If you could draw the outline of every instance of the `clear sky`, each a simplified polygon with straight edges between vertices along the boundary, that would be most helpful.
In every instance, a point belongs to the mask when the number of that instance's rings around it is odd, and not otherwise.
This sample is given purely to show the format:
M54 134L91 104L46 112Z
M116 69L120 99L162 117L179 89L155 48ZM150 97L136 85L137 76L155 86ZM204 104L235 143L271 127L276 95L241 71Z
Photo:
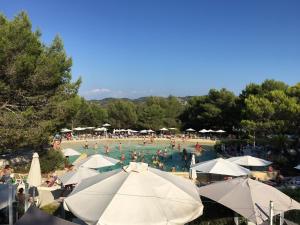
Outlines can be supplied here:
M300 81L300 0L279 1L275 0L209 0L205 1L197 0L108 0L104 1L74 0L51 0L47 1L35 0L0 0L0 11L10 18L22 10L27 11L32 21L34 29L38 27L42 32L43 41L49 44L56 34L60 35L64 41L66 51L73 59L73 78L82 77L83 82L79 93L88 98L121 97L128 97L132 98L149 95L157 95L166 96L170 94L180 96L206 94L210 88L220 88L224 87L238 93L250 82L260 82L267 78L277 79L292 84Z

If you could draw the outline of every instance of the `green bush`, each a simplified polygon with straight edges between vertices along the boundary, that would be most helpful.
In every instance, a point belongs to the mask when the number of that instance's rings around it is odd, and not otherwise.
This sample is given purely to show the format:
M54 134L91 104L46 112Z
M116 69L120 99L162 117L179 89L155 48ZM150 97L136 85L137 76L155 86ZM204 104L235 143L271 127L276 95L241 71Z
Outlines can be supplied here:
M45 151L41 153L40 154L40 161L41 169L42 173L48 173L54 171L58 169L63 169L64 167L64 157L60 151L52 150L53 149Z
M300 212L295 210L293 210L285 213L285 218L294 222L297 224L300 224ZM299 202L300 202L300 188L296 189L283 189L282 192L283 192L295 200Z

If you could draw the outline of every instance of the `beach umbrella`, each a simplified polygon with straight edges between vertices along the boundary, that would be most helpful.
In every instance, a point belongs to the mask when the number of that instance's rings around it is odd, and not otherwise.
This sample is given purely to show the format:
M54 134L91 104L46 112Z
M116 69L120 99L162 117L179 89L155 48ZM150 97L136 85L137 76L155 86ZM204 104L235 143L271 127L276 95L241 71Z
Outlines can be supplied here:
M62 128L64 129L61 129L61 133L65 133L72 132L72 130L66 128Z
M41 170L40 166L39 157L38 153L34 153L33 156L29 172L27 180L27 184L28 183L30 187L37 187L41 185L42 183Z
M81 127L77 127L72 130L78 131L82 131L86 129L86 128Z
M160 131L168 131L168 129L166 128L161 128Z
M78 169L74 171L70 171L64 174L63 176L59 177L60 181L62 182L64 186L67 185L77 184L81 182L82 180L99 174L100 173L95 170L83 167L79 167Z
M62 152L64 155L64 156L68 157L66 156L78 156L82 154L77 151L71 148L65 148L67 149L63 149Z
M267 166L271 164L272 164L272 162L259 158L254 157L247 155L248 156L231 157L226 160L237 164L243 166L256 166L258 167L263 166Z
M170 130L177 130L177 128L167 128Z
M26 213L13 225L79 225L51 215L42 211L36 207L32 206L26 211Z
M300 164L295 167L293 168L300 170Z
M149 133L154 133L154 131L150 129L146 131Z
M193 153L190 166L190 178L194 180L197 179L197 175L196 170L192 168L196 163L195 160L195 156Z
M146 130L141 130L140 132L141 134L145 134L149 132Z
M231 209L255 224L261 224L268 219L270 203L271 200L274 204L274 208L273 212L275 216L283 212L295 209L300 210L300 204L274 187L265 184L258 181L253 180L249 178L237 178L229 180L218 182L205 186L199 188L199 193L200 195L213 200Z
M96 128L94 127L85 127L85 130L94 130Z
M209 130L203 129L198 132L203 133L207 133L208 131Z
M0 210L9 206L9 195L11 194L11 198L12 200L15 199L16 194L17 190L17 187L14 185L12 185L12 191L11 193L8 186L12 184L1 184L0 185Z
M93 131L102 132L106 132L107 130L107 128L103 127L99 128L97 128Z
M110 127L111 125L107 123L106 123L101 126L105 127Z
M199 163L192 166L191 168L195 169L195 170L203 173L216 174L232 176L245 176L249 174L250 170L247 169L236 164L221 158L217 158L219 159L215 159Z
M187 132L195 132L195 130L191 128L186 129Z
M215 132L214 130L210 129L206 131L210 133Z
M218 130L214 132L218 133L225 133L227 131L221 130Z
M94 169L110 166L112 166L118 163L120 161L113 158L105 156L98 154L94 154L74 164L77 167L84 167Z
M148 167L146 163L130 163L130 165L121 169L111 171L83 180L64 201L64 205L65 209L70 211L76 216L88 224L107 225L130 225L134 224L143 225L150 225L185 224L193 220L202 215L203 207L201 200L196 187L190 180L170 174L166 172Z

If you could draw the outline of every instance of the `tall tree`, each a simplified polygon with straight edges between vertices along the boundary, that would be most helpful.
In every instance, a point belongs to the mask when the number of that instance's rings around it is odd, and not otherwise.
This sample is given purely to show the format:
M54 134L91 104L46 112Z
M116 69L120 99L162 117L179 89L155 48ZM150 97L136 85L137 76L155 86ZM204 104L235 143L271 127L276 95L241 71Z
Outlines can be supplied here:
M36 148L48 143L48 139L51 134L65 123L66 113L69 110L64 110L64 106L76 96L80 83L80 79L74 83L71 82L71 72L72 60L67 56L60 38L56 37L50 46L44 45L40 39L40 32L37 31L33 32L31 24L27 15L23 12L10 21L4 16L0 14L0 121L0 148L11 149L28 146Z

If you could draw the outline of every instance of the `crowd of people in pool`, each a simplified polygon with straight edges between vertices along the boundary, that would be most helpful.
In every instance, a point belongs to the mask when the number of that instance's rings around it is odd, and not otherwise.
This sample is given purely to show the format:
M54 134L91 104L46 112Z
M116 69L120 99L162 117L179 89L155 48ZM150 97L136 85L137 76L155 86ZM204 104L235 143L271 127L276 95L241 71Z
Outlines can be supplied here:
M171 164L169 163L174 163L173 157L173 153L179 153L179 160L181 165L183 165L183 169L189 169L190 163L192 157L192 153L187 150L187 149L183 147L181 142L176 143L176 139L171 139L169 145L161 148L157 148L156 153L146 159L146 155L150 155L149 153L145 153L145 151L141 150L137 151L136 149L133 150L129 150L129 155L125 155L125 148L123 148L122 142L119 142L116 147L120 154L120 162L123 166L126 160L129 160L133 162L145 162L149 163L152 167L161 169L162 170L166 170L166 163ZM112 150L110 145L104 143L103 150L105 155L109 156ZM155 138L151 137L148 139L143 137L143 146L147 146L149 144L153 144ZM194 147L194 151L193 152L197 154L201 154L202 150L202 146L197 142ZM86 151L90 146L88 140L87 139L84 143L83 147ZM99 146L97 142L95 142L93 148L95 150L95 154L98 150ZM176 171L176 167L177 166L173 165L171 170L174 172Z

